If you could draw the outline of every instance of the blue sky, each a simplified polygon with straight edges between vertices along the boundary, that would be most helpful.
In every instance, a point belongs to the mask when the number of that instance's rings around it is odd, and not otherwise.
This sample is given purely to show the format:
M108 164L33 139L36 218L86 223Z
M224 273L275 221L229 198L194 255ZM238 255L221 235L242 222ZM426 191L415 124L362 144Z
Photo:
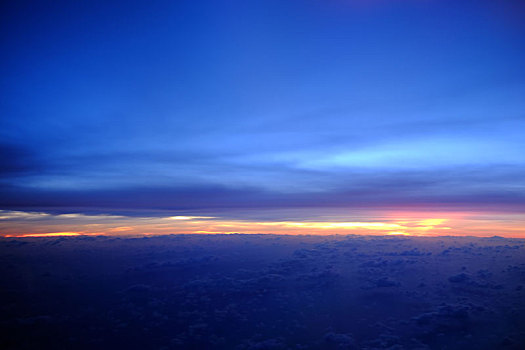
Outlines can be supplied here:
M118 213L128 210L169 210L190 209L197 213L211 209L326 207L346 208L416 206L443 206L521 211L525 208L525 142L524 5L518 1L307 1L85 1L12 1L2 5L2 45L0 144L0 206L6 210L43 210Z

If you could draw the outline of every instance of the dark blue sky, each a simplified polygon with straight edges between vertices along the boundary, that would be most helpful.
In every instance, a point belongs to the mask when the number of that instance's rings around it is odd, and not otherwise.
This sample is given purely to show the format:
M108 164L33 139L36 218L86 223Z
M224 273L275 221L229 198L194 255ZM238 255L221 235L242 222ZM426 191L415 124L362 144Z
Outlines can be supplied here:
M525 206L525 24L525 7L521 1L303 1L6 1L2 6L0 138L0 206L4 209L72 210L114 212L125 210L191 209L197 211L211 208L348 207L445 206L493 208L499 210L523 210Z

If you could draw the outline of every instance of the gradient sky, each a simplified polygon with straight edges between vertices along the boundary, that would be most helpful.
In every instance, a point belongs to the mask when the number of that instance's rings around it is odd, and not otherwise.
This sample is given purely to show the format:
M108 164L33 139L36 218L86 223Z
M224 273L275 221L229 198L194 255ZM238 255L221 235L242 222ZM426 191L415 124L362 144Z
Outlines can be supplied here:
M58 232L106 233L111 232L153 233L202 232L276 232L415 233L525 236L525 6L523 1L401 0L128 1L6 1L1 4L0 197L0 233L5 235Z

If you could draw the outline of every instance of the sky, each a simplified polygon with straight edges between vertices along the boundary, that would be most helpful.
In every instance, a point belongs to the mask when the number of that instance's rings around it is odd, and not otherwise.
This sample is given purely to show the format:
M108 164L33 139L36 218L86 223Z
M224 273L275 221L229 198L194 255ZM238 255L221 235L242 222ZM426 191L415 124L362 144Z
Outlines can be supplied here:
M33 234L154 234L177 233L324 233L448 235L498 235L525 238L525 6L522 1L411 0L147 1L6 1L1 4L0 139L0 234L6 236Z

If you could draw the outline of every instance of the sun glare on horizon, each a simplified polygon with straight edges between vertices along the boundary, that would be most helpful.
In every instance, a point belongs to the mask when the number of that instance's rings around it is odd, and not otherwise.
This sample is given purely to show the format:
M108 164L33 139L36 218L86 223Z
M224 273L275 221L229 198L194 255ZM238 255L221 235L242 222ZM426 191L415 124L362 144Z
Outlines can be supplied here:
M253 218L228 218L206 215L183 215L159 217L147 217L104 215L66 214L43 214L39 212L15 212L3 211L0 220L0 233L5 237L41 237L91 235L124 236L142 236L174 234L229 234L234 233L257 234L318 235L350 234L363 235L447 236L452 235L490 236L497 235L512 237L520 237L523 230L521 223L523 215L485 216L477 217L471 213L449 213L450 218L443 218L448 213L438 212L433 218L429 212L393 213L369 213L357 221L350 221L343 215L311 215L300 220L284 220L279 218L260 220ZM378 217L374 221L362 220L373 216ZM300 210L289 215L296 216ZM66 228L59 232L57 228Z

